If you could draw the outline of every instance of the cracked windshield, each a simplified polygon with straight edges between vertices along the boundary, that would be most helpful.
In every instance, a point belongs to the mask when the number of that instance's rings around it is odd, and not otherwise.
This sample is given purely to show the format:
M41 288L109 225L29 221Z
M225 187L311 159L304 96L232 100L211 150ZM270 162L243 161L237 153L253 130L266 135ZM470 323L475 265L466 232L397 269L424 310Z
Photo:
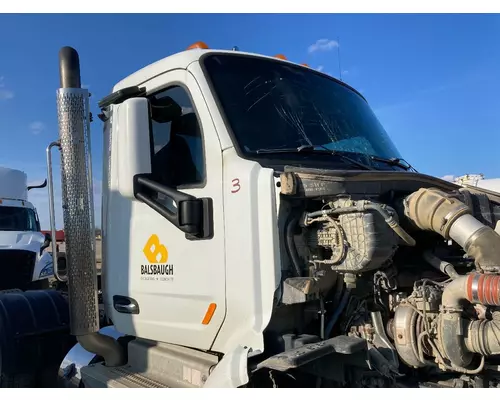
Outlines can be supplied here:
M400 158L399 153L365 100L358 93L332 78L314 71L271 60L228 54L208 56L203 62L230 126L242 152L248 155L274 150L278 153L287 149L295 149L306 146L319 150L333 150L366 159L370 156L388 158Z

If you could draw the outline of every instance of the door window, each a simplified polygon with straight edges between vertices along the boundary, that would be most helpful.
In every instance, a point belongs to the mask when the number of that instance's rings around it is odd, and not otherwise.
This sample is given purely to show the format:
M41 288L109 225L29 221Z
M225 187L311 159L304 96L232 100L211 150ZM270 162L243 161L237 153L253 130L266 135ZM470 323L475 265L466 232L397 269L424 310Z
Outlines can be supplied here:
M153 145L152 172L154 179L158 182L170 187L187 186L198 186L203 184L205 176L205 169L202 138L200 124L188 93L183 87L175 86L156 94L150 98L152 113L152 141Z

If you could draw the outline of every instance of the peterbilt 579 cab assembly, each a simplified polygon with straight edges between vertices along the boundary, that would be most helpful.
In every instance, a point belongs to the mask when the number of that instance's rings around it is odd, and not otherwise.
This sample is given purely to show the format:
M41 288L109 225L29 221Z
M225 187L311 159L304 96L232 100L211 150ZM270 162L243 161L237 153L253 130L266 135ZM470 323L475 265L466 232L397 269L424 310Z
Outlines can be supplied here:
M500 324L500 236L493 228L499 218L500 198L416 172L404 162L362 95L344 83L315 70L280 58L233 51L211 50L200 44L143 68L116 84L111 94L99 102L103 128L102 269L105 318L100 317L96 281L88 91L81 88L78 53L70 47L60 51L61 88L56 92L60 139L52 145L60 149L69 296L49 292L58 305L48 338L75 337L78 343L65 342L69 352L63 357L62 344L56 349L62 360L59 376L69 385L84 387L398 387L432 386L495 387L499 384ZM7 305L8 293L0 301Z

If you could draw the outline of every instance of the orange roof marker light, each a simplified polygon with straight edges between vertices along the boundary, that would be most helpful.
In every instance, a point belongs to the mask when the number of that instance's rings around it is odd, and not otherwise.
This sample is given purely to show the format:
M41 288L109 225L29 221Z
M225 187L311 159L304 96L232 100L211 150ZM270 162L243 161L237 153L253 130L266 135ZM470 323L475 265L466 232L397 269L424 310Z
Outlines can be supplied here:
M209 47L203 42L199 41L191 45L187 48L187 50L196 49L209 49Z
M309 67L309 65L305 63L303 63L300 65L307 67Z
M273 57L283 60L287 60L287 58L282 54L278 54Z

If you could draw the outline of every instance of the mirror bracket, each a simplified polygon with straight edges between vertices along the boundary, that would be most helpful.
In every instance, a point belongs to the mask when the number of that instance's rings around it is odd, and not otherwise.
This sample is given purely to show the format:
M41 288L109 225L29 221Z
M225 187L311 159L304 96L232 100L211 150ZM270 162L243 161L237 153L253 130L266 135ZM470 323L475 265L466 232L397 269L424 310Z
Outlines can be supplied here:
M197 198L161 184L155 181L151 177L152 174L139 174L134 177L134 197L147 205L157 212L175 226L186 234L186 238L190 240L208 239L213 236L212 222L213 220L213 213L212 200L208 198ZM177 211L172 211L155 199L159 193L173 200L177 207Z

